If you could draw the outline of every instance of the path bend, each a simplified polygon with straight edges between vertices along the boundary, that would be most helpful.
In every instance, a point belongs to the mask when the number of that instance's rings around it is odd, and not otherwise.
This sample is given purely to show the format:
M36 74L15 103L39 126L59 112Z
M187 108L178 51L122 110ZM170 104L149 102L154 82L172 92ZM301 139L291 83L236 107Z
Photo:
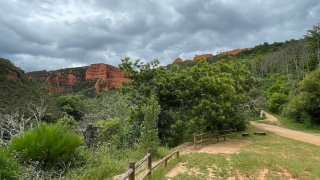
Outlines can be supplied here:
M305 132L294 130L289 129L277 126L260 123L258 123L253 121L249 122L254 126L264 130L276 133L278 135L289 138L301 141L320 146L320 135L317 135ZM274 122L274 121L277 122L277 118L268 113L264 112L266 114L267 120Z

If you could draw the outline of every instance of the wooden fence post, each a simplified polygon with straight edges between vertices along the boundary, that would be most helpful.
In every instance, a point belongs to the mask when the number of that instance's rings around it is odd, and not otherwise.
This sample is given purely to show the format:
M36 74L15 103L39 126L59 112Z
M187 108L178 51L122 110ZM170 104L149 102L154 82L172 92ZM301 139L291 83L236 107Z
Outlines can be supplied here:
M128 179L131 180L135 180L135 162L130 162L129 164L129 168L132 168L133 170L133 172L129 175Z
M165 162L165 166L166 168L167 164L168 159L166 157L164 164Z
M179 151L177 151L177 159L179 159Z
M203 137L203 133L201 133L201 147L202 145Z
M151 155L148 157L148 167L149 171L148 176L152 175L151 174L152 166L152 150L150 149L148 149L148 153Z

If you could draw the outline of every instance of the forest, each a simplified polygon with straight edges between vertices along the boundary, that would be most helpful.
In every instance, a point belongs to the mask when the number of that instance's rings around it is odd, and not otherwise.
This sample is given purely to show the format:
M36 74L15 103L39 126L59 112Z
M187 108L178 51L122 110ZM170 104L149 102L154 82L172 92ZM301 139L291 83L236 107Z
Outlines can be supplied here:
M131 81L118 88L88 96L85 90L75 93L59 95L50 95L44 86L28 78L24 71L14 65L10 60L0 58L0 179L110 179L126 170L128 160L138 160L151 148L154 152L156 159L164 156L173 148L192 139L192 134L202 132L213 132L232 128L236 128L239 132L245 130L249 120L257 118L262 109L284 117L293 122L301 124L308 128L316 128L320 126L320 22L307 31L303 39L271 43L264 43L235 55L230 55L221 53L210 59L170 64L166 66L159 66L159 60L153 60L147 63L127 57L122 59L119 67L126 72ZM89 126L94 128L94 138L89 139L84 135Z

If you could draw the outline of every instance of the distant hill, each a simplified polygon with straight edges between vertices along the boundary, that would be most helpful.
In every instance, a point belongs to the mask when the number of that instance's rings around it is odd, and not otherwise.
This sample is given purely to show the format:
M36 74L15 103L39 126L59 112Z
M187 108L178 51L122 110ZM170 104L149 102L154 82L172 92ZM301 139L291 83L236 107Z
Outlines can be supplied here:
M103 90L107 91L120 86L124 83L130 81L124 76L124 72L117 67L106 64L101 63L99 64L93 64L89 66L80 67L74 68L69 68L52 71L38 71L27 73L30 79L34 80L43 84L47 87L50 93L55 94L62 94L83 91L90 93L95 92L99 92Z
M23 106L25 102L29 102L36 101L42 95L47 93L41 85L36 82L32 81L25 75L24 71L17 67L13 65L10 61L6 59L0 58L0 113L4 111L9 111L14 110L19 106Z

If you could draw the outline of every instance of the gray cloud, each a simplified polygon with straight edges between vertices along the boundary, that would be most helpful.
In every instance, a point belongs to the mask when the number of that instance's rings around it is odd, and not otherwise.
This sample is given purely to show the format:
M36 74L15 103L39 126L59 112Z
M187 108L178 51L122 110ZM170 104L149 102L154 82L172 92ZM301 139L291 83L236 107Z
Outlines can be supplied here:
M121 58L128 56L135 58L140 58L146 61L157 58L163 65L170 63L174 58L179 57L190 59L196 54L205 53L214 53L218 51L237 48L250 47L260 43L267 42L282 41L294 38L301 38L311 26L320 20L320 2L316 0L285 0L281 1L275 0L262 1L258 0L239 1L233 0L211 0L207 1L187 0L174 1L170 0L157 1L153 0L138 0L134 1L126 0L92 0L88 1L80 0L60 0L54 1L48 0L42 1L30 0L14 1L0 1L0 56L11 59L14 63L27 71L47 69L47 70L86 65L93 63L102 62L118 66Z

